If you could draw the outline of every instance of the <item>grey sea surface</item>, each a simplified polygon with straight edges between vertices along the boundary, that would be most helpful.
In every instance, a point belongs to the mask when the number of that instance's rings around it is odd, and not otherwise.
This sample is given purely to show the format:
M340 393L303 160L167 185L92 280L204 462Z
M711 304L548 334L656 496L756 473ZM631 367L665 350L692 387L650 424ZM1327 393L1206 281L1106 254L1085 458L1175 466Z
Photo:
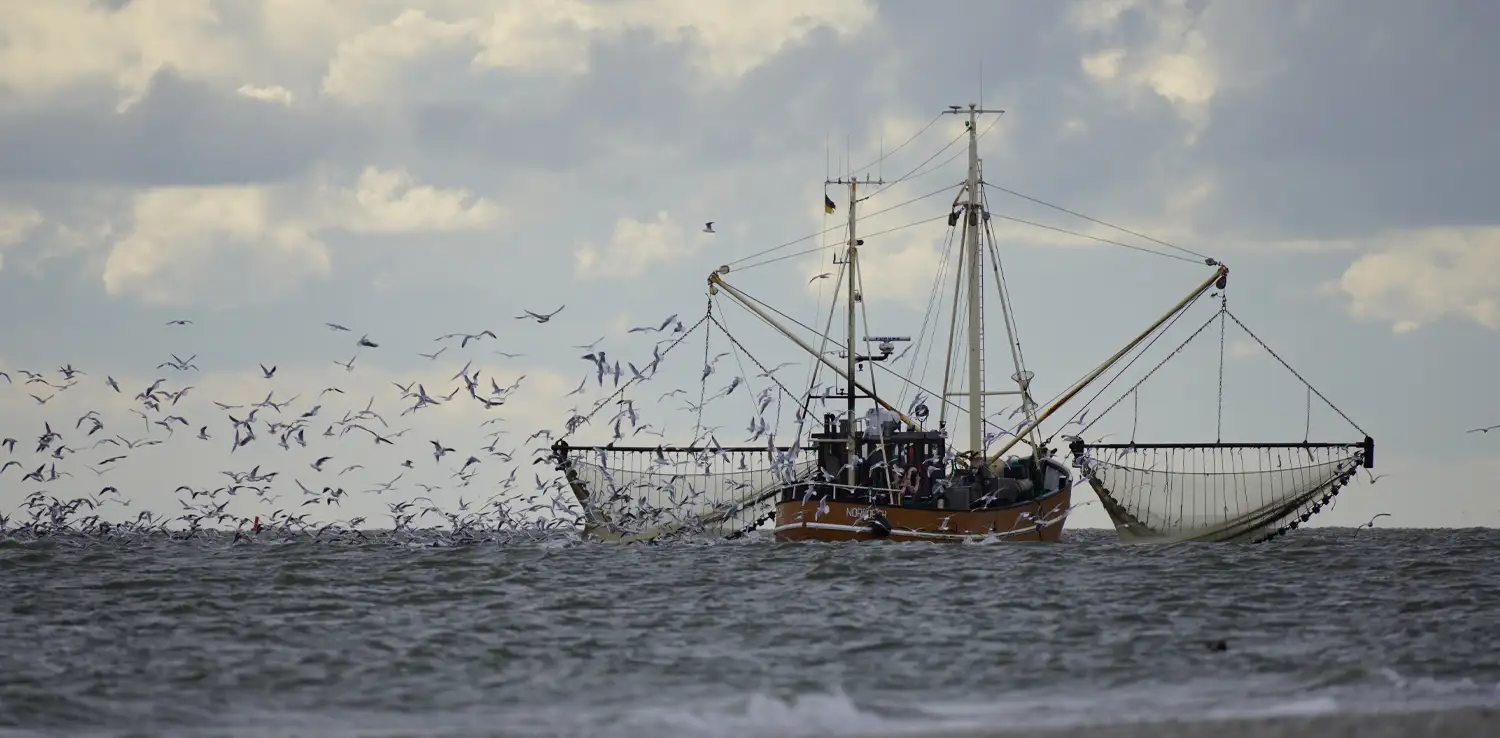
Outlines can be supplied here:
M0 539L0 735L117 736L544 736L698 737L931 735L1160 736L1500 735L1500 530L1303 530L1264 545L1122 546L1110 531L1072 530L1060 544L779 544L760 539L711 544L621 545L515 540L465 545L387 538L204 540L127 537Z

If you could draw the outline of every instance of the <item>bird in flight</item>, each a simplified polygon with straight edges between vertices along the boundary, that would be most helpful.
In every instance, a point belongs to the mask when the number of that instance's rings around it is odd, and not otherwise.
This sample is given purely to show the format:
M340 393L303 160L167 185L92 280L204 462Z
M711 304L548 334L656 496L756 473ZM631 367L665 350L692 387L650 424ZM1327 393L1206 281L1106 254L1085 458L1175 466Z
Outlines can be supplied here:
M565 305L550 313L540 314L527 310L523 310L524 315L516 316L516 319L520 319L531 318L535 320L539 323L546 323L565 308Z
M1476 428L1468 430L1467 433L1487 433L1492 430L1500 429L1500 425L1492 425L1492 426Z
M704 226L703 232L708 233L715 233L713 227L714 221L707 221Z

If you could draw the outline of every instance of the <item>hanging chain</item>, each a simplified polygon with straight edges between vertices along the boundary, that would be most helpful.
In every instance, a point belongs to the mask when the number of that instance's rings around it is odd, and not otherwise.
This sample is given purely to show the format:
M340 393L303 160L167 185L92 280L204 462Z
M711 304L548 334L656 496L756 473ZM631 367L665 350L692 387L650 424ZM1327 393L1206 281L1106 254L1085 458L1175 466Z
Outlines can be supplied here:
M734 347L740 351L778 387L782 393L793 398L804 411L810 415L814 413L808 405L796 399L796 395L792 392L782 383L750 352L728 331L718 319L711 316L707 319L721 331ZM780 407L778 399L778 414Z
M1134 445L1138 428L1139 412L1139 402L1138 393L1139 387L1131 389L1131 393L1133 400L1133 412L1132 433L1130 439L1131 445Z
M1306 395L1306 421L1304 442L1307 442L1310 437L1311 409L1312 407L1312 387L1308 384Z
M700 400L697 406L696 414L695 427L692 438L697 439L702 429L703 406L706 402L707 375L705 373L700 380ZM704 343L703 365L706 370L709 364L710 338L711 331L705 328ZM712 320L713 297L711 293L707 299L707 303L704 320Z
M587 414L583 416L585 422L592 420L595 415L617 397L621 395L631 386L646 379L645 376L631 378L617 388L611 394L596 402ZM683 341L687 339L693 332L708 321L708 315L705 315L685 331L664 350L659 355L664 358ZM556 440L559 442L565 440L573 435L574 430L567 430ZM704 334L708 333L706 326ZM576 427L582 427L581 423Z
M1306 386L1310 394L1316 395L1333 410L1356 430L1365 435L1370 435L1318 390L1314 387L1263 341L1230 312L1229 318L1235 320L1238 326L1243 330L1264 350L1274 358L1295 377Z
M1227 295L1221 294L1221 309L1219 313L1220 325L1220 342L1218 378L1217 434L1216 441L1222 442L1223 399L1224 389L1225 357L1225 339L1227 320Z

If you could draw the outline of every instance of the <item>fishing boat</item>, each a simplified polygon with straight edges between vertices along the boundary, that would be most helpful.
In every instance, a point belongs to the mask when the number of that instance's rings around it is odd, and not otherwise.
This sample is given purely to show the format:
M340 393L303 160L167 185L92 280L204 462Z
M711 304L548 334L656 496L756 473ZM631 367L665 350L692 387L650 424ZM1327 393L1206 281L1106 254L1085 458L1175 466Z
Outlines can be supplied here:
M866 307L860 257L869 234L861 234L861 207L890 183L855 175L825 180L824 213L838 209L826 187L847 188L846 220L832 245L836 285L823 330L803 325L731 281L747 260L721 265L707 276L708 309L698 322L656 345L651 363L586 413L577 414L548 453L583 511L583 536L594 540L657 541L690 534L737 538L761 529L778 541L1058 541L1073 509L1075 488L1087 485L1108 514L1122 540L1136 542L1261 541L1285 534L1328 505L1359 469L1373 467L1374 443L1370 436L1338 442L1234 443L1089 443L1083 434L1155 373L1154 369L1089 422L1084 420L1103 390L1063 417L1079 432L1042 434L1042 426L1113 370L1107 388L1189 310L1227 292L1229 268L1214 258L1195 255L1207 273L1162 315L1044 406L1032 395L1036 376L1027 368L991 222L999 216L988 207L978 145L980 116L1003 113L972 104L942 111L963 120L968 169L945 215L952 251L952 289L941 386L925 388L914 374L890 368L902 354L932 352L940 343L925 330L918 338L859 330ZM757 405L763 414L773 397L796 404L792 443L779 446L763 415L748 428L765 445L725 446L701 431L708 379L713 372L709 339L717 330L738 359L747 357L769 382ZM624 421L636 422L629 391L652 380L661 360L703 329L704 356L694 441L683 445L621 446ZM727 298L804 353L814 370L805 391L791 390L726 328L721 315ZM1009 382L997 387L986 381L985 323L998 316L1006 336ZM603 445L572 445L569 436L611 407L615 442ZM1218 320L1221 330L1220 387L1223 373L1222 332L1231 320L1270 352L1221 300L1218 308L1184 345ZM1008 396L1007 417L987 414L987 399ZM732 393L745 377L737 377L721 394ZM986 280L996 300L986 302ZM835 381L820 387L819 373ZM940 269L935 289L948 279Z

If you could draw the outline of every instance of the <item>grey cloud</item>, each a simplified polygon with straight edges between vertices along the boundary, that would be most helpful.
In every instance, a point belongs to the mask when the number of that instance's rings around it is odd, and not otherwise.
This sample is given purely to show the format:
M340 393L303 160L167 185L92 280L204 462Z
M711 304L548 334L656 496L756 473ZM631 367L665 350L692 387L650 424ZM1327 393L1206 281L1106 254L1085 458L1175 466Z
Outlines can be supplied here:
M164 70L155 76L146 97L121 114L114 111L116 91L102 87L82 88L57 97L57 104L39 109L10 104L0 109L0 182L147 186L238 184L282 181L304 172L316 162L347 156L368 144L368 128L338 110L300 105L291 107L244 98L230 89L219 90Z
M1299 29L1283 14L1260 14L1259 22L1277 29L1272 52L1280 70L1249 90L1228 89L1214 102L1212 124L1197 149L1196 163L1215 171L1222 185L1213 207L1217 220L1234 221L1272 237L1360 237L1386 228L1494 224L1496 173L1500 168L1500 136L1493 122L1500 109L1500 90L1490 77L1500 65L1500 51L1491 37L1500 23L1500 6L1492 3L1450 3L1437 7L1417 3L1350 0L1325 6L1318 23ZM1215 36L1233 44L1234 28L1214 27ZM1264 53L1267 49L1250 49L1240 53Z

